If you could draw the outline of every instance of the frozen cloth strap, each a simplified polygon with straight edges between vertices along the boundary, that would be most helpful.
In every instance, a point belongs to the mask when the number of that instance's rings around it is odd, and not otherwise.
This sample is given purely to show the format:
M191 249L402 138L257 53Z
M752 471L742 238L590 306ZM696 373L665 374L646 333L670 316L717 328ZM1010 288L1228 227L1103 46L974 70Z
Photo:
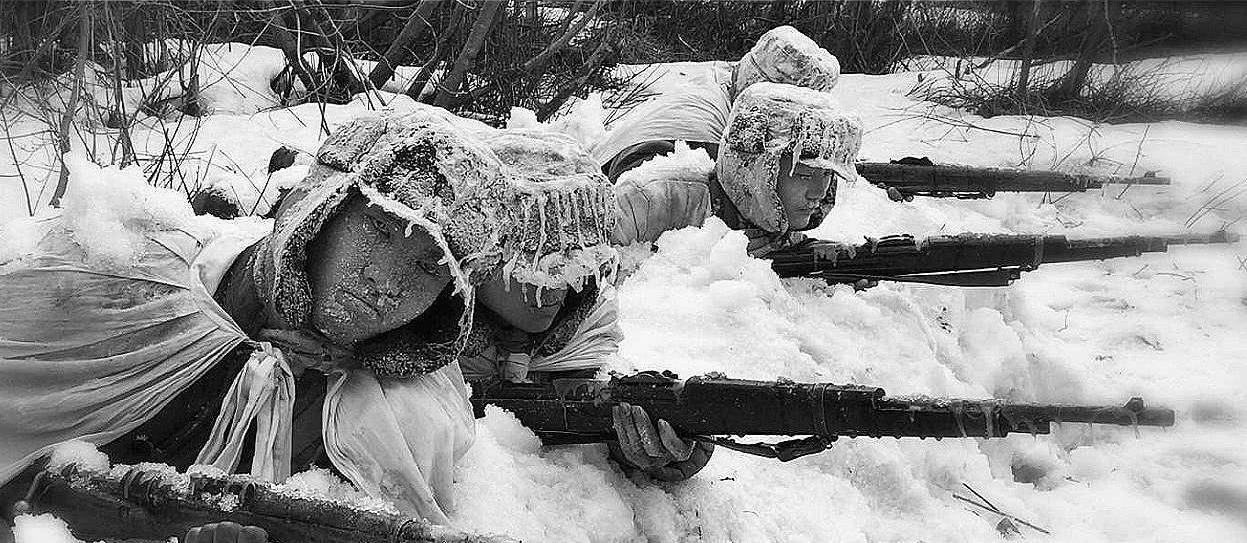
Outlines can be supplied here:
M250 474L263 480L282 482L290 475L292 416L295 387L293 375L281 351L266 342L260 342L231 385L214 424L210 438L196 459L196 463L210 465L231 472L235 471L239 463L245 437L253 422L256 427L254 449Z

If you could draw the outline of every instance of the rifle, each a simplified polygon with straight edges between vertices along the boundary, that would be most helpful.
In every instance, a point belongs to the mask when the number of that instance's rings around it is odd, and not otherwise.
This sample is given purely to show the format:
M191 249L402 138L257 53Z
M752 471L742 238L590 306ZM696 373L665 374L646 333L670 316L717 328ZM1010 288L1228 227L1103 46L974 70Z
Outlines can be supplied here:
M1048 434L1053 421L1142 426L1173 426L1175 417L1173 410L1147 407L1141 398L1133 398L1122 407L1011 403L1000 400L968 400L921 397L889 397L878 387L780 381L737 380L714 374L682 380L670 373L644 372L628 376L613 375L609 381L573 378L555 378L547 383L519 383L499 380L473 383L472 403L478 417L483 416L486 405L495 405L511 412L547 444L590 443L614 439L612 407L621 402L642 406L653 419L665 419L681 434L694 436L739 451L785 461L824 450L840 437L998 438L1017 432ZM738 443L720 435L805 436L776 444Z
M918 242L910 235L888 236L855 246L855 255L850 258L848 250L838 250L836 261L817 259L813 249L823 241L809 240L766 255L779 277L819 277L830 283L854 283L862 279L907 282L952 286L1006 286L1026 272L1046 263L1089 261L1138 256L1144 253L1165 252L1170 245L1233 243L1238 241L1238 235L1222 231L1211 234L1107 237L1071 240L1062 235L1042 235L966 234L930 237Z
M214 522L228 521L264 528L273 543L502 543L515 541L506 537L475 535L390 512L365 509L330 500L283 492L280 488L244 475L179 474L170 467L118 466L102 471L71 463L62 467L38 472L22 505L34 514L50 512L68 523L76 537L88 541L108 539L167 541L171 537L183 537L191 528Z
M1081 174L1070 174L1053 171L983 168L955 165L936 165L926 158L907 158L887 163L857 163L857 172L871 183L886 189L895 188L903 199L910 200L915 195L964 199L990 198L998 192L1082 192L1109 184L1140 185L1170 185L1170 179L1156 176L1152 173L1139 177L1098 176Z

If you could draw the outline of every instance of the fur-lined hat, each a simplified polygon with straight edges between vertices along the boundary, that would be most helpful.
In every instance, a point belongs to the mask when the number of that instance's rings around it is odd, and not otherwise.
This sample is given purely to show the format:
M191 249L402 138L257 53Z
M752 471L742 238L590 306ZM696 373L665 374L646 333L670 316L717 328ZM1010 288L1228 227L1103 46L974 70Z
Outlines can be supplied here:
M610 244L610 235L618 215L612 186L584 148L569 136L545 129L506 129L491 133L485 141L504 165L504 172L515 191L507 207L517 210L512 226L503 244L509 256L503 268L504 274L520 282L551 288L569 286L578 290L588 277L599 281L604 273L610 273L617 262L617 252Z
M787 153L796 162L820 168L831 169L847 180L857 180L854 163L861 144L863 130L859 116L843 109L829 94L785 84L762 82L750 86L736 99L728 120L728 126L720 143L716 168L719 181L728 197L742 216L756 227L768 232L781 233L790 230L777 189L780 159ZM834 186L805 229L815 228L834 202Z
M489 192L493 208L488 222L493 226L483 236L494 236L490 244L503 256L490 266L474 266L473 283L479 282L497 269L520 282L555 288L568 286L579 291L588 284L597 287L604 276L614 272L618 252L608 244L617 212L610 184L580 144L562 134L543 130L489 130L478 133L488 154L489 168L501 176L505 190ZM424 314L414 322L360 344L356 349L358 362L384 376L412 376L435 370L456 359L472 337L482 337L473 322L473 301L444 295ZM593 288L582 291L580 299L590 299L598 290ZM477 218L467 217L462 220L473 223ZM445 221L455 222L458 217L446 217ZM447 241L453 249L460 243Z
M256 253L253 275L270 318L289 330L307 327L312 301L306 270L307 246L353 193L363 194L369 201L430 234L450 258L444 258L460 290L470 289L470 278L491 271L504 257L496 243L501 225L488 219L498 214L499 196L508 188L494 153L439 114L425 110L404 114L385 112L358 118L345 124L328 139L317 153L318 161L303 182L284 197L276 213L275 229ZM431 300L440 293L427 293Z
M254 254L253 276L271 320L290 330L307 327L312 301L306 270L307 246L353 193L359 192L373 204L427 232L443 249L458 292L464 294L469 306L472 285L482 282L500 268L516 279L544 286L579 285L588 269L600 270L616 256L607 243L616 213L609 183L597 172L595 177L584 172L586 156L570 139L530 138L544 143L526 154L504 131L468 124L439 108L427 107L404 113L382 111L347 122L325 142L317 154L318 161L302 184L289 191L277 211L274 232ZM505 165L484 138L505 154L549 156L538 161L508 158ZM441 293L429 292L430 301Z
M839 79L840 66L836 57L796 29L790 26L781 26L764 33L749 51L743 56L734 69L731 93L733 97L738 96L753 84L761 82L783 83L825 92L833 89Z

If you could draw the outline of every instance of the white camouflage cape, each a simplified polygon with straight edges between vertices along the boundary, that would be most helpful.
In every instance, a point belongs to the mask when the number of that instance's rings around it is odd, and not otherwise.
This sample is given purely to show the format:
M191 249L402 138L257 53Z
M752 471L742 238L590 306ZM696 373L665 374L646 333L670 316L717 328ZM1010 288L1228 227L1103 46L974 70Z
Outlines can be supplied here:
M7 482L58 444L75 439L104 445L139 426L249 338L211 296L238 254L272 231L269 221L195 222L143 231L132 264L118 270L91 265L58 216L37 220L41 238L33 251L18 259L0 263L0 485ZM454 462L465 453L474 438L474 421L459 366L452 364L433 373L410 379L379 379L369 370L340 371L331 376L322 420L326 447L335 465L356 484L373 495L392 499L403 512L445 524ZM236 378L199 461L234 471L248 426L256 424L256 450L250 471L259 477L280 481L289 474L293 376L280 352L267 346L258 350Z

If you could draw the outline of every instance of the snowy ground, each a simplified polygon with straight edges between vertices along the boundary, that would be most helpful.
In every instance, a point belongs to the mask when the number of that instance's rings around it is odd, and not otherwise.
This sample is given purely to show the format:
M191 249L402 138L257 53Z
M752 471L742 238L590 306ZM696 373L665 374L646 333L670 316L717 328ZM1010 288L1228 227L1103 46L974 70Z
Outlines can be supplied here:
M507 533L528 541L852 541L998 541L997 518L952 497L967 494L966 483L1003 510L1052 532L1047 536L1022 526L1024 539L1049 541L1247 541L1247 391L1247 304L1238 246L1176 248L1169 253L1097 263L1046 266L1005 289L969 289L885 284L863 293L806 280L778 280L763 263L744 255L744 238L713 221L702 228L670 233L619 293L626 335L617 369L669 369L686 376L715 370L739 378L813 380L878 385L890 392L1053 402L1119 403L1136 394L1179 411L1178 426L1167 430L1062 426L1050 437L1017 436L1002 440L843 440L828 452L783 464L721 449L695 479L674 486L624 477L597 446L545 449L506 413L493 412L480 423L477 443L457 474L455 523L466 529ZM1247 179L1247 128L1179 123L1097 126L1075 118L975 117L907 98L920 73L882 76L844 75L835 93L868 125L862 159L883 160L914 154L942 162L1126 174L1155 170L1174 179L1172 187L1113 188L1075 195L1001 195L986 201L917 200L895 204L865 182L841 187L838 206L815 236L848 241L867 234L987 232L1061 233L1074 237L1146 232L1211 231L1236 222L1247 210L1238 192ZM265 179L269 154L282 143L311 154L323 136L319 106L234 113L224 111L201 119L187 171L189 179L233 187L247 204L265 207L259 189L297 181L305 164ZM19 159L0 162L0 225L27 213L14 162L22 162L26 176L55 179L52 156L36 135L15 139ZM364 101L322 110L330 129L369 106ZM162 146L162 127L150 119L134 140ZM36 121L7 116L12 134L40 129Z

